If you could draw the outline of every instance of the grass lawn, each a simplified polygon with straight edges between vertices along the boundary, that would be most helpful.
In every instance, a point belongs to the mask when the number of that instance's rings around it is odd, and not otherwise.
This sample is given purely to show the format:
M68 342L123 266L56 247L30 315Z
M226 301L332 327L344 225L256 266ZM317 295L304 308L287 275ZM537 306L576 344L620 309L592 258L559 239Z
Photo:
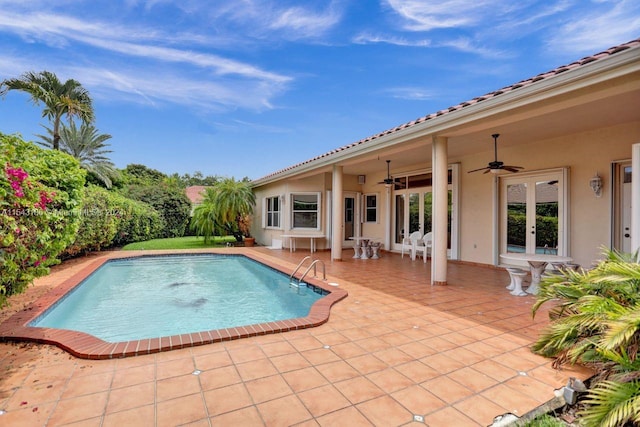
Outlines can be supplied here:
M131 243L121 248L124 250L149 250L172 249L193 249L213 247L225 247L227 242L235 242L235 238L232 236L215 236L205 245L203 237L187 236L187 237L156 239L140 242Z

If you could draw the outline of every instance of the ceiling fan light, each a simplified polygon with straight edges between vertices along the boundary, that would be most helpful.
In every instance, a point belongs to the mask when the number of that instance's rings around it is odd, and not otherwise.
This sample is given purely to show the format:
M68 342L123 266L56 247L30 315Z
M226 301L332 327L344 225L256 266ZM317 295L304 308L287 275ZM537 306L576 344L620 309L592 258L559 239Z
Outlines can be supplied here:
M500 169L490 169L490 172L493 174L498 174L500 173Z

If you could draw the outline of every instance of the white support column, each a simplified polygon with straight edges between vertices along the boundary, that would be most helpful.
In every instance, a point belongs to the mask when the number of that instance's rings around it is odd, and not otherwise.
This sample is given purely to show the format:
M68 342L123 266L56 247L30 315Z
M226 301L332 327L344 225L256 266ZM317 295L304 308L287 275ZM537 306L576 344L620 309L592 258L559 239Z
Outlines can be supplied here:
M631 254L640 249L640 143L632 144L632 177L631 190L632 194L631 197Z
M342 250L343 234L344 214L343 179L343 167L341 166L333 165L332 180L332 203L331 228L332 232L331 243L331 260L342 261Z
M432 244L431 277L431 281L432 285L447 285L447 233L448 211L448 143L447 138L441 137L433 137L432 152L433 203L432 222L433 239Z
M391 249L391 184L385 184L385 214L384 218L385 230L384 246L385 250L390 251Z

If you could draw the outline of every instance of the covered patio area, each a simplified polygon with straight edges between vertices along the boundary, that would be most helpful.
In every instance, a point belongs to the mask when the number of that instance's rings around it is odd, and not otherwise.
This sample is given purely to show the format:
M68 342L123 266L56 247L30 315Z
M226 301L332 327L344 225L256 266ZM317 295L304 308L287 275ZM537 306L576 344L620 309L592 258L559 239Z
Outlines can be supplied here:
M80 360L55 347L21 343L0 343L0 424L19 426L87 426L264 425L391 426L412 425L447 426L488 426L499 415L510 413L521 416L553 398L555 390L566 384L569 377L587 378L589 371L578 369L552 370L550 360L532 354L528 349L547 322L547 306L532 320L531 309L535 296L515 297L505 289L509 279L504 269L453 262L448 263L448 286L430 286L430 264L386 252L377 261L347 258L331 262L329 250L312 254L325 263L328 281L336 283L350 295L332 307L329 321L319 327L254 337L117 360ZM86 263L111 253L103 252L56 266L49 276L39 279L25 294L13 299L11 307L0 314L1 322L83 268ZM255 248L228 248L230 252L253 251L275 263L292 269L309 252Z

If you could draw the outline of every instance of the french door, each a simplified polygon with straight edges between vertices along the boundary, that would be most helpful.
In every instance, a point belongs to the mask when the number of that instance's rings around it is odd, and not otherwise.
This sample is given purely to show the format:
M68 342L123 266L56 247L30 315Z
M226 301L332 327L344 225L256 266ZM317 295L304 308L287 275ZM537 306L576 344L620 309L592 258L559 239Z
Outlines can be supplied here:
M627 253L632 252L631 241L631 203L632 167L631 162L622 162L614 165L614 198L614 219L613 246L616 250Z
M514 253L521 252L566 255L566 236L565 193L566 171L558 170L544 173L527 175L506 175L500 177L501 223L500 234L500 253Z
M393 249L400 250L403 238L416 231L420 231L424 235L432 230L432 209L433 205L432 192L432 173L425 173L395 178L393 204L394 213L393 232ZM449 170L448 199L448 253L451 258L457 257L457 206L454 195L457 184L457 166Z
M343 246L349 247L353 246L354 240L349 239L360 234L358 229L360 221L359 216L360 209L359 208L359 202L360 198L358 193L345 192L343 198L344 196L343 206L344 212L343 235Z

